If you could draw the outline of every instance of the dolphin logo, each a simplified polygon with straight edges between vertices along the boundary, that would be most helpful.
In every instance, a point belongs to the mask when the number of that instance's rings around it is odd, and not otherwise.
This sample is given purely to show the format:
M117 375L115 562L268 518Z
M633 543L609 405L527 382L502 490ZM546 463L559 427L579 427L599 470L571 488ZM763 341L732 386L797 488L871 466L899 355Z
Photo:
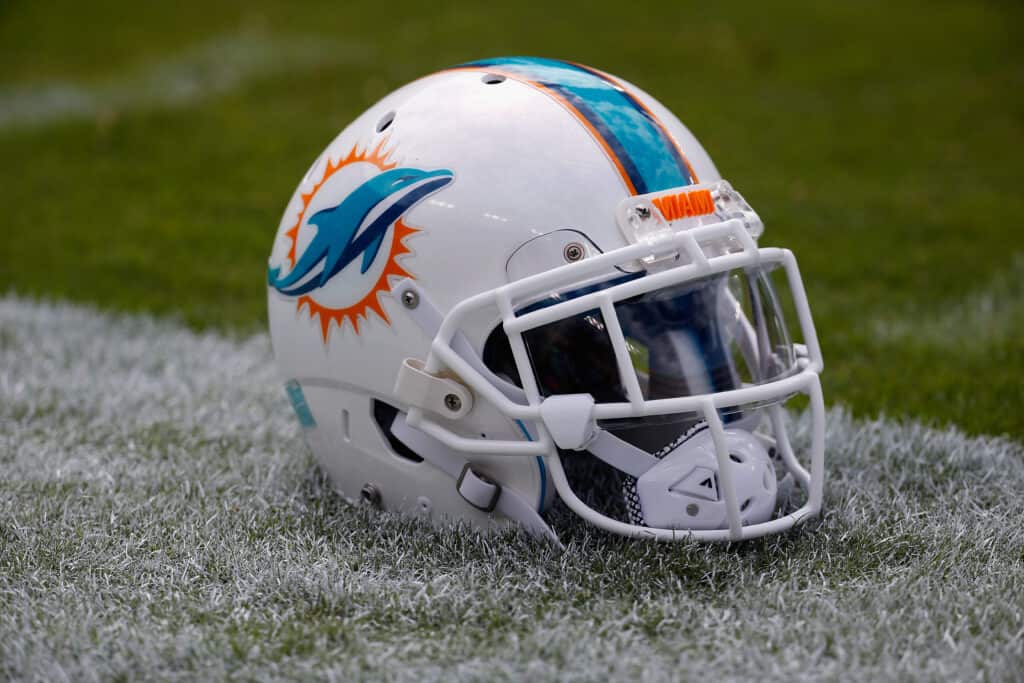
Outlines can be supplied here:
M376 259L387 231L393 223L415 204L453 181L453 173L446 169L427 171L411 168L395 168L384 172L364 182L335 207L320 210L308 219L308 223L317 227L316 235L287 275L281 276L281 267L271 267L268 271L268 283L286 296L299 296L321 287L362 254L360 272L365 274ZM363 228L367 218L378 207L384 208ZM321 261L323 265L318 276L314 274Z

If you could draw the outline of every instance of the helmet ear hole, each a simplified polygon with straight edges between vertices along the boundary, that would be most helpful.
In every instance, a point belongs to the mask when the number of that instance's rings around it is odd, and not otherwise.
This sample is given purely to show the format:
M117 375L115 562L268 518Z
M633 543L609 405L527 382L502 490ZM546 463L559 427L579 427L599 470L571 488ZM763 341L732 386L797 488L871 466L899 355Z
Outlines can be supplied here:
M391 430L392 425L399 413L398 409L386 402L372 399L372 410L373 418L395 455L399 457L416 463L423 462L423 458L394 436Z

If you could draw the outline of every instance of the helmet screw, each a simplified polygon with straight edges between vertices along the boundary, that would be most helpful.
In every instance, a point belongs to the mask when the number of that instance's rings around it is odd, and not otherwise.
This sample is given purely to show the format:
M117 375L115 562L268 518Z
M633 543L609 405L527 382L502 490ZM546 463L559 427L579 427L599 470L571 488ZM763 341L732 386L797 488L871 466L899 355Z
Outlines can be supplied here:
M372 507L379 508L381 507L381 494L377 487L371 483L365 483L360 492L360 498L362 502L371 505Z
M414 309L418 307L419 301L418 295L413 290L406 290L401 296L401 300L404 306L409 309Z
M650 208L645 205L638 205L633 208L634 213L638 218L642 220L646 220L650 218L651 214Z
M570 263L581 260L585 254L583 246L578 243L574 242L565 246L563 254L565 260Z
M462 406L462 401L460 397L452 392L444 396L444 403L447 409L453 412L456 412L460 410Z

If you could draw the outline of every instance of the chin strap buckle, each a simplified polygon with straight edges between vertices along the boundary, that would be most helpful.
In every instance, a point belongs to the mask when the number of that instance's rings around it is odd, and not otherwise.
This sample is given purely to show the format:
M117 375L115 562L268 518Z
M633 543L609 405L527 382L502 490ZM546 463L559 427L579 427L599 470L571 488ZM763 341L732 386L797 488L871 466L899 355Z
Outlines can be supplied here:
M463 467L457 481L457 489L459 493L467 502L483 512L491 513L495 508L502 491L501 486L486 476L475 472L467 462Z

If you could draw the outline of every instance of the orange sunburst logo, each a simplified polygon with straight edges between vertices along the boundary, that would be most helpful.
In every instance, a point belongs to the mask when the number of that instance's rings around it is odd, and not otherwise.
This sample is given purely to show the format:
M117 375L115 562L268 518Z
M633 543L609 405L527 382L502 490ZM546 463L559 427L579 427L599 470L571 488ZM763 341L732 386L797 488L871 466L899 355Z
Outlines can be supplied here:
M413 252L404 242L419 230L406 224L401 216L419 201L453 181L453 174L447 170L427 171L411 168L399 168L391 158L394 150L385 150L385 140L374 147L361 150L355 145L344 158L333 161L328 157L323 175L310 191L300 195L302 205L294 225L283 233L289 242L286 257L288 268L283 275L271 268L269 284L283 294L296 297L296 311L306 309L311 319L318 318L323 340L327 343L332 324L341 329L347 319L357 336L371 311L388 326L390 322L380 298L391 291L393 278L413 277L399 262L399 258Z

